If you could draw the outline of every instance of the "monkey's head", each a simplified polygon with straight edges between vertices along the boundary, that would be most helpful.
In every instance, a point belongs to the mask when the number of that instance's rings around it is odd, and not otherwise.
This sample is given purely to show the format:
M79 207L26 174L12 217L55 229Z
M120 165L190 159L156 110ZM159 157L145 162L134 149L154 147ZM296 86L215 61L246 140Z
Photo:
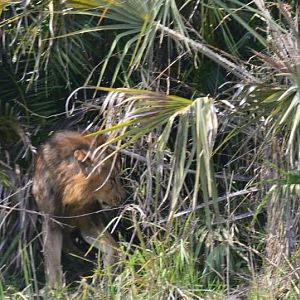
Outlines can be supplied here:
M120 181L120 160L111 150L107 149L103 150L97 155L97 151L79 149L74 151L74 157L77 161L83 175L85 176L87 185L90 193L92 193L94 198L101 204L103 208L119 206L123 203L125 196L125 191Z

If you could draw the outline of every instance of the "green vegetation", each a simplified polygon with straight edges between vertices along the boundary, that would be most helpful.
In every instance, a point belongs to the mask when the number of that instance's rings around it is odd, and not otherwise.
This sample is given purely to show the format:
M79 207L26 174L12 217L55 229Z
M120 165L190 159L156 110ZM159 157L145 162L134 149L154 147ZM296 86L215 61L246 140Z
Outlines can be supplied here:
M35 299L38 294L43 299L300 299L299 247L300 133L299 1L179 0L72 0L66 1L1 1L0 6L0 299ZM77 130L91 134L107 133L111 144L122 154L123 180L128 192L128 201L111 218L108 227L118 238L123 254L120 273L113 277L110 270L101 268L101 260L64 254L63 260L67 283L62 291L49 291L44 282L40 217L31 194L31 179L36 148L53 131L63 129ZM94 253L94 258L102 255Z

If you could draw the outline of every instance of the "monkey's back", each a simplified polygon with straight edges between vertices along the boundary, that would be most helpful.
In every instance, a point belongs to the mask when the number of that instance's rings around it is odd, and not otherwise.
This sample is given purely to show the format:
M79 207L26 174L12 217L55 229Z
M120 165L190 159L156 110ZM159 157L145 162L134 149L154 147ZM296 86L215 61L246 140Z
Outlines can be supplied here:
M39 148L35 166L33 181L33 193L39 209L45 213L53 215L64 215L65 205L64 201L76 202L77 209L80 210L80 206L87 206L87 203L82 203L82 200L90 201L86 191L86 178L82 173L78 164L74 157L74 151L79 150L89 151L91 147L91 140L76 132L65 131L56 133L43 145Z

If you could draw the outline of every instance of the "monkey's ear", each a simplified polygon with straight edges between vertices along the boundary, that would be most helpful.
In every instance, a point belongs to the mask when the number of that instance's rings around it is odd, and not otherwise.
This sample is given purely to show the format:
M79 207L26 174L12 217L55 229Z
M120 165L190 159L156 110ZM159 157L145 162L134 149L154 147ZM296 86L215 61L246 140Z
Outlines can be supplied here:
M87 177L92 170L92 164L91 160L87 151L80 149L74 151L74 157L77 161L81 170L84 174Z
M88 159L89 159L87 151L80 149L76 150L74 152L74 157L77 161L82 163L83 162L87 160Z

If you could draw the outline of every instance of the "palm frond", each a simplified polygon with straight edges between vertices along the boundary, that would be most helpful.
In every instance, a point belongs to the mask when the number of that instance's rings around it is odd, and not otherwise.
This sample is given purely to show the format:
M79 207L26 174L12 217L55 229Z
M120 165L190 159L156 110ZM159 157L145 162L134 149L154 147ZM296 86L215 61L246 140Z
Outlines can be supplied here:
M179 12L178 8L173 0L167 2L159 0L153 0L146 3L140 0L125 1L127 3L120 1L111 2L97 0L97 6L91 5L91 8L100 10L101 12L105 11L105 18L113 21L112 25L101 25L94 28L84 29L77 32L70 33L72 36L83 33L96 31L109 30L123 30L116 37L112 45L112 47L101 69L101 75L98 81L98 85L100 84L108 64L118 43L126 37L133 37L126 41L119 60L119 64L115 71L111 85L115 83L116 78L119 73L120 67L123 63L130 50L131 55L128 67L130 76L132 70L144 62L155 42L158 38L161 44L164 36L170 37L179 48L184 48L188 54L191 50L199 52L208 57L238 77L253 82L259 81L247 71L245 67L240 65L211 49L204 42L190 38L182 17ZM74 13L71 10L70 14ZM72 7L72 0L70 4Z
M193 165L196 171L195 182L190 191L189 201L194 210L201 198L204 198L207 226L211 228L212 213L209 206L209 200L214 199L214 212L218 217L219 213L216 197L215 179L211 162L213 148L217 127L217 118L212 99L206 97L197 99L193 101L180 97L154 92L132 89L116 89L100 87L89 87L101 91L113 92L103 101L101 110L106 116L98 131L90 135L109 133L108 143L115 144L118 150L126 148L146 135L156 132L158 143L155 147L155 156L152 163L164 171L165 160L169 161L170 166L166 170L169 177L167 185L171 187L170 196L166 190L165 198L170 198L170 206L169 221L173 220L174 214L181 205L180 201L186 177ZM174 140L174 150L170 149L169 141L172 136ZM170 159L165 156L165 149L171 150ZM71 109L71 97L67 107Z

